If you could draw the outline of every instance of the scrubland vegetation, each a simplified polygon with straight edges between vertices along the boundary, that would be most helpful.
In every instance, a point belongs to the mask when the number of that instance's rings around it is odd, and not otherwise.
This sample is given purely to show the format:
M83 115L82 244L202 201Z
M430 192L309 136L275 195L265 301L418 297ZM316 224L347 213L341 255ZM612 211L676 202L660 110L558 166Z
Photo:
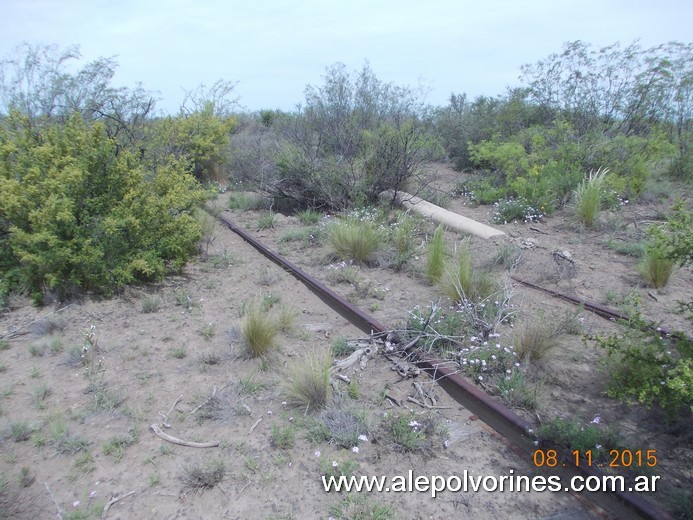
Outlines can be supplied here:
M181 272L196 254L214 268L232 265L234 255L208 256L214 225L210 201L230 189L228 207L237 212L256 212L253 230L274 230L279 214L295 215L302 228L283 234L277 242L330 247L326 262L342 262L327 279L352 288L349 300L372 299L371 310L378 310L386 294L358 273L378 267L423 280L441 296L437 303L410 309L399 334L415 343L417 352L440 357L510 406L527 411L537 410L541 385L531 371L553 355L565 334L582 335L604 355L609 397L661 411L673 428L689 423L693 406L691 341L684 334L664 336L634 307L619 333L595 334L582 330L577 313L530 324L513 305L506 277L523 258L517 245L500 246L492 263L481 266L468 239L451 240L445 230L387 206L378 197L384 190L405 191L443 203L446 197L464 197L469 205L488 205L495 223L536 224L563 210L572 216L571 230L587 239L610 224L604 218L625 206L672 196L660 186L677 186L684 195L693 183L693 45L674 42L645 50L636 44L598 49L575 41L535 64L522 67L521 85L496 98L453 94L445 107L426 106L423 92L380 81L368 65L351 74L341 63L327 67L323 84L307 86L303 105L295 111L241 112L233 96L233 83L224 81L189 92L177 115L159 114L154 95L144 89L112 86L115 60L99 59L72 73L66 65L79 58L78 50L26 45L0 64L0 303L5 311L12 296L27 295L38 305L90 296L112 296ZM311 440L357 450L375 430L398 452L428 454L446 443L446 429L433 418L393 413L374 425L368 415L344 403L361 399L356 378L344 394L335 391L330 378L331 356L352 353L342 338L328 351L313 351L284 365L283 405L297 406L305 419L273 427L270 439L280 458L295 445L296 432L303 428ZM617 246L627 254L639 257L632 276L652 290L665 288L678 269L690 269L693 256L690 200L671 198L670 211L648 225L641 241ZM259 362L262 371L273 371L283 338L292 334L299 311L268 292L261 301L243 305L235 331L244 359ZM116 411L125 399L104 386L95 335L87 331L83 348L70 349L67 365L87 372L92 411ZM17 443L33 439L37 446L49 445L61 454L87 454L88 440L72 435L62 416L47 419L52 438L43 439L40 426L21 421L12 423L5 437ZM580 427L569 421L551 421L542 429L537 441L571 447L618 446L614 431ZM219 486L228 475L224 460L183 467L180 479L185 489L197 492ZM245 411L217 388L196 410L198 420L222 420ZM453 192L441 198L425 168L435 161L451 163L460 174ZM391 519L391 509L348 498L330 512L343 519L368 514ZM104 443L102 453L119 460L139 438L137 428ZM58 356L65 348L59 339L31 344L30 357ZM248 378L238 383L233 399L266 391L265 383ZM348 457L321 468L322 474L352 474L358 464ZM138 304L143 314L159 313L166 305L158 295L146 295ZM185 289L175 289L177 311L192 312L197 304ZM31 402L38 411L46 408L53 389L36 385ZM200 371L226 361L215 353L200 354ZM211 322L198 327L203 340L211 341L218 333ZM0 479L0 513L12 503ZM170 346L169 357L186 359L186 346ZM252 473L260 471L257 461L248 455L244 466ZM679 303L691 324L693 301ZM277 282L266 271L259 284L267 287ZM501 338L500 331L516 326L513 335ZM418 272L410 265L423 256Z

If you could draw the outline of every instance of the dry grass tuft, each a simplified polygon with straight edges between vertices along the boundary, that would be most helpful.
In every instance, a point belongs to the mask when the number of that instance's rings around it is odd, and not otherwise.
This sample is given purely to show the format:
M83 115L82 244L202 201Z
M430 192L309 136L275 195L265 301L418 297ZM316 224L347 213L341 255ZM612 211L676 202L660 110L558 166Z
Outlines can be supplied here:
M247 349L247 354L251 357L260 357L266 355L274 349L276 345L277 325L274 319L272 319L268 313L259 307L253 305L247 312L241 330Z
M287 400L290 404L310 410L317 410L322 408L327 404L329 396L329 373L332 362L329 349L323 349L310 351L301 359L294 360L288 367L287 382L285 389Z

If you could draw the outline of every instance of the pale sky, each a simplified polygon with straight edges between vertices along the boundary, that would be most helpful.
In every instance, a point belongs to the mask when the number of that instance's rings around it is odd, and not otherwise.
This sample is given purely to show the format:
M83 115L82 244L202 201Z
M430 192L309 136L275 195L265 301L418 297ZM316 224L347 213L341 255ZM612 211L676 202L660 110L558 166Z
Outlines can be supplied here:
M638 38L644 48L674 40L685 42L693 41L693 0L346 0L194 0L0 0L0 57L8 57L21 42L79 46L84 60L114 56L120 65L113 85L134 87L137 82L160 95L159 108L175 113L183 98L183 92L203 83L210 85L219 79L238 81L236 92L245 109L291 109L303 102L305 85L320 85L327 66L340 61L352 71L360 70L367 59L379 80L414 87L422 83L430 89L427 102L445 106L451 93L467 93L469 97L503 94L508 86L517 86L521 66L560 51L566 41L582 40L600 48L618 41L625 47Z

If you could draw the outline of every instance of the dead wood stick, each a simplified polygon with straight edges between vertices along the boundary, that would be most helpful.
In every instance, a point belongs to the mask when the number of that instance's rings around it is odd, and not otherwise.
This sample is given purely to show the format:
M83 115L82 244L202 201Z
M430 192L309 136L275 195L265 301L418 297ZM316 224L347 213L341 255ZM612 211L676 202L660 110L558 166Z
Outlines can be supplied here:
M336 374L335 376L339 379L347 383L349 383L351 382L350 378L342 374Z
M131 491L121 496L113 495L113 496L111 500L104 506L103 513L101 514L104 514L109 510L111 506L124 499L136 493L135 491Z
M73 306L73 304L68 304L68 305L50 313L44 315L36 319L17 328L13 331L5 331L4 335L0 335L0 339L4 339L6 338L11 339L29 333L27 332L18 332L21 330L52 315L65 310Z
M49 487L47 482L44 482L44 485L55 506L56 506L57 512L57 517L61 520L62 520L63 516L62 515L62 510L60 506L52 492Z
M260 418L255 421L255 422L251 427L249 431L249 433L252 433L254 430L263 419L261 416Z
M535 227L529 227L529 229L539 233L542 234L547 235L550 233L547 233Z
M397 406L401 406L401 401L398 399L392 396L388 393L386 393L384 397Z
M431 409L452 409L452 407L448 406L446 406L428 405L427 403L423 403L414 398L408 395L407 400L410 402L412 402L424 408Z
M171 443L188 447L199 448L206 448L217 447L219 444L219 442L213 442L201 443L182 440L167 434L160 429L155 423L149 426L154 432L158 436L164 440Z
M189 416L193 414L208 403L217 393L222 391L223 389L229 385L229 383L227 383L217 390L216 385L214 386L212 394L202 403L189 412Z

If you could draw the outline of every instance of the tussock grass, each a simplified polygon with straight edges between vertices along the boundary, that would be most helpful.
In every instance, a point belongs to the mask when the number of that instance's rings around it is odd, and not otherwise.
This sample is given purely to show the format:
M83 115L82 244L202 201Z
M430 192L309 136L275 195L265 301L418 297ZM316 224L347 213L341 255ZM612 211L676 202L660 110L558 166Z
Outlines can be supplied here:
M443 226L439 226L436 230L429 243L428 249L426 269L426 274L429 281L433 285L438 284L441 280L445 271L445 253L444 230Z
M566 334L579 334L581 331L581 323L577 318L577 314L573 312L567 312L562 316L555 319L551 319L541 316L531 323L526 324L517 330L514 336L514 345L517 355L522 359L529 361L533 360L535 361L540 360L545 357L547 353L557 345L560 337Z
M602 194L608 169L599 168L596 172L591 171L588 177L582 181L574 193L574 206L576 217L587 227L593 227L598 220L602 202Z
M456 301L461 301L464 297L468 298L472 296L473 269L468 240L464 240L460 244L458 251L457 263L453 269L446 269L444 274L440 280L439 284L444 293L452 299Z
M313 209L305 209L305 210L298 211L296 215L300 222L305 225L314 225L318 223L322 217L321 213Z
M267 312L260 307L254 306L247 310L244 321L241 327L241 332L246 344L247 354L251 357L258 357L263 356L271 352L276 345L277 325Z
M222 482L226 474L227 469L226 464L223 460L219 459L207 462L204 466L198 464L184 467L183 472L180 478L185 488L195 490L211 489Z
M637 267L642 277L651 285L656 288L661 288L666 286L673 271L674 261L665 257L663 253L654 247L647 247L644 251L641 261Z
M329 396L329 372L332 362L328 348L309 352L303 358L294 360L288 367L287 374L287 382L284 390L287 397L287 401L292 405L301 407L307 410L317 410L322 408L327 404Z
M327 231L327 237L330 244L339 257L350 259L363 263L371 259L374 254L381 246L385 242L386 238L383 231L378 228L375 224L369 221L359 221L351 219L346 219L330 225Z

